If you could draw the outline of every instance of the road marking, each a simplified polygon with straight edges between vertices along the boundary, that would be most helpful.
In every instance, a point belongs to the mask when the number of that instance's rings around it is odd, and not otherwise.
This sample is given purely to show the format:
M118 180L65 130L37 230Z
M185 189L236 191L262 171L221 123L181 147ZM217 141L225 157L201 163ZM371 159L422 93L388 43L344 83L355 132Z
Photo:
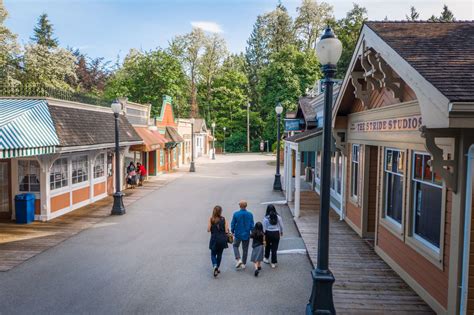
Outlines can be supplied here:
M287 201L285 200L281 200L279 201L273 201L263 202L261 203L262 205L267 204L287 204Z
M276 252L279 254L305 254L307 253L306 249L289 249L287 250L280 250Z

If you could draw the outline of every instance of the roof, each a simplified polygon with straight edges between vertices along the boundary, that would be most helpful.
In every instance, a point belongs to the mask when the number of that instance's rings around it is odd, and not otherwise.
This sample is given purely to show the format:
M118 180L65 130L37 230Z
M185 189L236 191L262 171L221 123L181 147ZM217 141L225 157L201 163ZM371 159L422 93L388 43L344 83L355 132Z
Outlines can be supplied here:
M31 156L41 154L55 153L55 146L59 145L59 140L56 134L55 128L45 100L31 99L0 99L0 158L19 157Z
M415 22L401 21L399 22L366 22L367 26L372 30L428 81L452 102L474 101L474 21L448 22Z
M298 111L287 111L286 114L286 118L288 119L292 119L296 118L297 112Z
M113 145L115 141L115 122L112 112L62 106L49 105L49 111L55 126L61 147L84 146L103 144L109 144ZM121 143L134 142L141 142L142 140L124 115L119 115L119 135Z
M168 139L172 142L178 143L180 142L184 142L184 139L182 138L174 127L167 126L165 135L167 139Z
M318 136L322 134L322 128L317 128L315 129L307 130L296 134L285 139L285 141L290 142L294 142L296 143L301 142L310 138Z
M154 130L147 127L134 127L135 130L139 136L140 136L144 143L144 145L140 146L143 151L155 151L155 150L163 148L163 145L169 141L162 135L160 133L158 130Z
M204 128L204 131L207 130L205 122L205 120L201 118L196 118L194 119L193 132L195 133L199 133L203 131Z

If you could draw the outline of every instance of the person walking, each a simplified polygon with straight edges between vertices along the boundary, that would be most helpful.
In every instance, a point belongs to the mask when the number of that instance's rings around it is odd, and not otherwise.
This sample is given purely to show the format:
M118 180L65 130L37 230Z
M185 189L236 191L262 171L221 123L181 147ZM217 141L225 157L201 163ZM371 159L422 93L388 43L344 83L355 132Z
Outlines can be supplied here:
M283 235L283 224L281 216L277 212L274 206L270 204L268 205L266 210L266 214L263 220L263 228L265 235L265 241L266 241L264 258L263 262L269 264L270 252L271 254L271 267L276 268L278 262L277 259L277 252L279 244L280 239Z
M211 233L209 245L209 249L211 250L211 260L213 271L214 278L220 273L220 266L224 249L228 248L227 241L227 236L229 232L229 227L227 222L222 215L222 206L216 205L213 209L212 216L209 218L207 231Z
M264 253L264 235L263 226L261 222L257 222L251 234L252 241L252 248L251 261L255 264L255 268L254 277L258 277L259 273L261 270L261 263L263 259Z
M138 179L139 181L138 186L143 186L143 183L146 177L147 173L146 169L144 165L140 163L137 163Z
M253 214L247 210L247 202L243 200L239 202L240 210L234 212L233 217L231 223L231 231L234 236L233 248L236 261L236 269L245 269L247 260L248 250L249 245L250 233L254 226ZM240 254L239 248L241 243L242 245L242 257Z

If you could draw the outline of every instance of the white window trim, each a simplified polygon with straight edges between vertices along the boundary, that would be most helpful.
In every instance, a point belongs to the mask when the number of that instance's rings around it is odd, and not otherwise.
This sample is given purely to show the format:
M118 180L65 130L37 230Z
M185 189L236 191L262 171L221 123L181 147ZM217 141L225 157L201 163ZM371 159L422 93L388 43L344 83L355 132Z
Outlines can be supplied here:
M71 187L76 188L85 186L84 183L89 184L91 179L90 178L90 166L91 168L90 158L88 154L81 154L77 155L71 156L69 160L70 160L71 172L70 171L71 177ZM72 172L73 172L72 161L74 158L83 158L81 157L86 157L87 161L87 170L86 175L87 173L87 179L83 181L77 183L73 183L73 179Z
M360 144L351 144L351 148L350 171L350 199L355 205L359 207L359 200L360 188L361 171L360 164L361 148ZM354 182L353 173L353 163L357 164L358 173L358 177L356 182ZM358 149L358 155L357 162L354 162L353 158L354 148L355 147L359 148ZM357 184L357 194L355 195L353 194L353 190L354 184Z
M342 187L343 182L342 181L342 174L339 174L339 167L338 160L341 160L341 164L342 162L342 156L340 152L336 150L335 155L335 164L334 162L336 174L334 178L334 184L335 188L333 189L330 184L330 195L337 200L342 203L342 194L344 187ZM337 183L338 175L340 175L341 183L341 193L337 193ZM331 168L332 166L332 155L331 157ZM331 180L332 178L332 173L331 175ZM342 173L342 168L341 171Z
M51 196L56 196L63 193L67 191L69 191L72 180L71 177L72 172L71 169L71 161L70 156L61 156L55 160L51 165L50 169L48 171L48 178L47 182L49 191ZM51 171L53 166L55 162L61 159L66 159L68 168L67 171L67 185L64 186L56 189L51 189L50 185L51 185L50 177L51 175Z
M100 154L96 156L93 163L92 164L92 182L94 183L101 182L106 178L107 172L107 158L106 153L100 153ZM104 175L99 177L95 177L95 172L94 167L95 169L95 164L97 160L100 156L104 156L104 160L103 167Z

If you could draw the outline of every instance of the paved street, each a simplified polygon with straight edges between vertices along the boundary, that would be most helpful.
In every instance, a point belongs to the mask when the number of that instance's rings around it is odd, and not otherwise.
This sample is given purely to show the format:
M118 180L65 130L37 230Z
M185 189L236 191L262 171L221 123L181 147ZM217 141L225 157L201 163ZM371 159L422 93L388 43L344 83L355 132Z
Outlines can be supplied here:
M229 155L217 157L216 162L204 159L197 164L197 173L186 174L168 185L146 196L128 207L128 213L122 217L108 217L94 226L8 272L0 273L0 314L53 313L57 314L88 313L110 314L114 313L207 314L300 314L304 312L311 288L310 264L306 255L299 253L304 247L292 221L287 207L279 207L286 224L285 238L282 243L278 269L272 270L265 264L260 277L255 279L250 262L246 271L235 271L231 248L225 251L222 266L222 273L217 280L212 277L208 246L207 220L214 204L223 205L225 215L229 220L240 199L246 198L256 220L261 220L266 206L260 203L282 199L281 195L271 191L274 167L267 164L273 157L258 155Z

